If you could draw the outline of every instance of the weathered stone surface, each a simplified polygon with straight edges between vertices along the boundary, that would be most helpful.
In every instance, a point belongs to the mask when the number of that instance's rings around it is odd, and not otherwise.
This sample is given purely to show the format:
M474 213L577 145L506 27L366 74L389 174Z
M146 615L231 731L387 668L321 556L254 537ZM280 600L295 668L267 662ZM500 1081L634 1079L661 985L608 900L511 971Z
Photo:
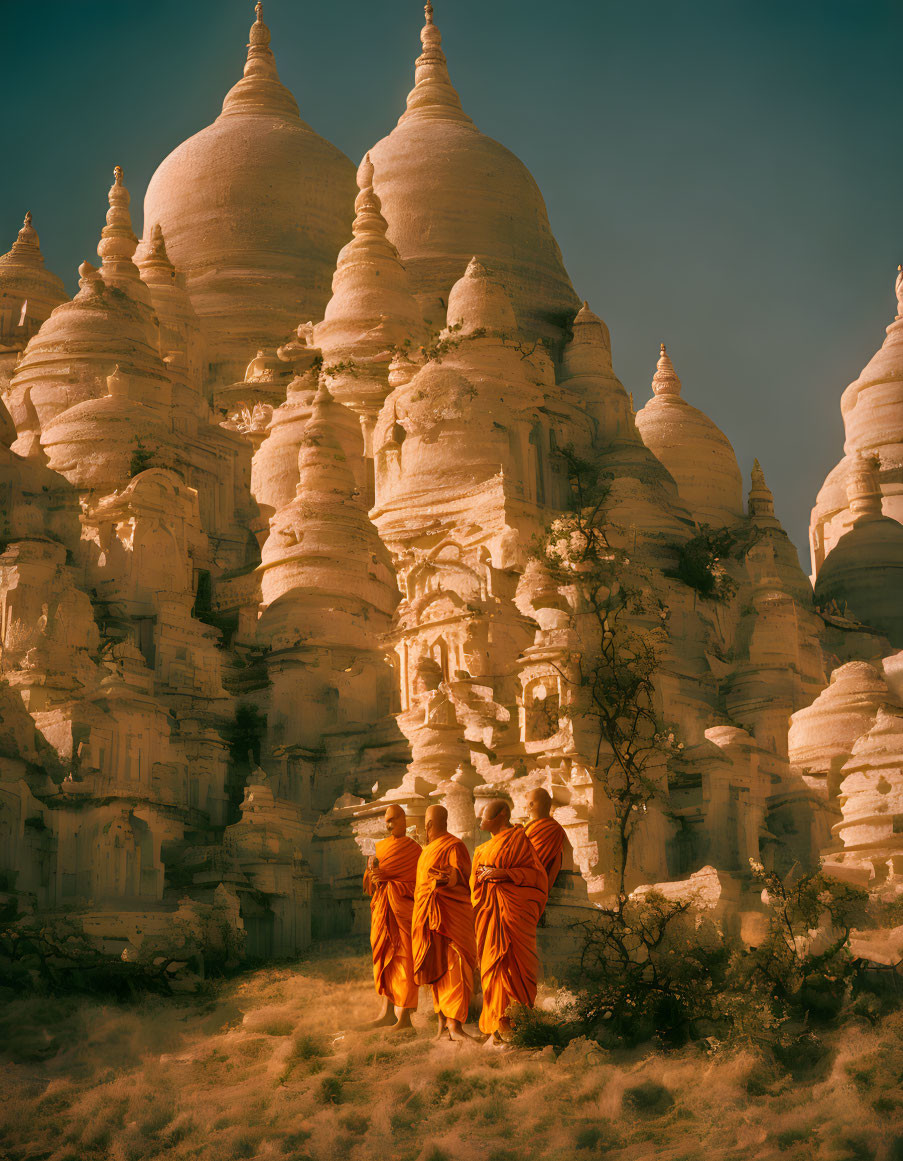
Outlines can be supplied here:
M330 279L339 249L348 240L355 189L353 163L301 119L296 101L279 79L261 6L250 34L244 75L226 95L220 117L175 149L159 166L148 187L144 207L146 239L158 224L162 229L170 259L184 275L193 305L204 324L215 381L235 381L259 347L274 347L284 342L299 319L320 317L328 299Z
M888 327L883 345L840 398L845 430L844 456L828 475L818 494L810 522L810 541L813 580L817 576L826 558L853 524L853 514L847 492L847 482L855 460L862 455L877 457L879 467L880 511L898 521L903 520L903 272L898 268L896 283L897 315Z
M535 184L517 159L475 129L451 85L430 4L415 87L399 125L361 164L355 205L350 163L300 121L294 100L278 80L259 6L244 77L227 96L222 116L165 160L147 191L144 242L137 244L122 169L115 169L95 268L86 262L72 302L45 269L30 222L0 267L0 892L13 909L76 914L91 938L126 956L167 932L189 931L264 956L296 952L314 939L358 928L365 913L359 879L388 804L401 804L420 839L428 806L443 803L453 832L474 848L480 804L503 796L518 823L541 787L574 855L551 894L539 940L550 973L574 953L572 924L621 892L688 898L756 938L757 916L742 895L750 858L781 869L808 862L890 894L899 889L902 661L899 588L903 531L894 514L897 323L845 406L850 494L821 521L835 539L818 563L817 608L757 460L745 512L739 466L725 434L686 401L664 350L653 383L655 397L638 414L614 371L608 326L572 293ZM648 778L656 793L639 808L622 877L611 779L617 758L586 698L587 668L603 629L582 586L583 563L556 570L579 534L567 525L578 483L598 495L600 545L619 562L600 599L627 592L630 631L657 643Z

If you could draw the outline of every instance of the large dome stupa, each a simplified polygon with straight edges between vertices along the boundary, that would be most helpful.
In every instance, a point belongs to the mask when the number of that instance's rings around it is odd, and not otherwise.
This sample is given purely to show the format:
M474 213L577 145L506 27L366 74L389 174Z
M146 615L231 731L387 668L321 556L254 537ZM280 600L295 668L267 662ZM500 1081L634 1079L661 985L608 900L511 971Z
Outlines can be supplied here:
M843 393L841 407L845 431L844 456L828 475L818 494L810 519L810 546L814 579L828 555L854 522L847 497L846 482L858 455L876 456L883 514L903 522L903 267L898 267L896 282L897 314L886 330L886 338L877 352Z
M840 537L823 562L814 584L815 601L822 606L834 603L861 622L878 630L898 649L903 647L903 605L899 599L903 586L903 523L882 514L882 496L876 460L858 453L851 460L847 482L847 498L853 521L851 529Z
M39 243L38 235L32 224L32 216L29 211L9 252L0 256L0 349L21 349L56 307L68 299L62 280L45 266Z
M416 63L415 84L396 128L368 152L375 171L374 185L393 242L405 266L427 323L435 330L445 326L448 294L474 255L488 260L511 298L521 331L533 338L563 339L580 305L562 261L540 189L523 163L501 144L480 132L465 111L451 82L431 2L426 5L426 22L421 34L423 51Z
M681 382L663 343L652 384L653 396L636 415L636 424L643 441L674 479L681 497L697 521L717 528L736 522L743 512L742 477L731 442L709 417L683 399Z
M243 78L228 92L217 120L177 147L161 164L148 185L144 209L145 245L159 225L170 260L186 277L189 296L206 332L214 382L236 381L259 349L281 345L300 320L321 318L329 298L337 254L350 235L357 189L354 168L349 159L302 120L294 96L279 80L267 25L262 22L262 3L257 3Z

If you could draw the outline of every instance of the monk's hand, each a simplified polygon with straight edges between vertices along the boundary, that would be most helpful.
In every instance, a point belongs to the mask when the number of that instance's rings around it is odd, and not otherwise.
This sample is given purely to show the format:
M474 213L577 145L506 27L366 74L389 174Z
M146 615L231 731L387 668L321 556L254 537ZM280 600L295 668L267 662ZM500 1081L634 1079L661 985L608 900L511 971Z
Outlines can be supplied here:
M451 867L434 867L429 873L438 886L443 886L451 884L453 871Z
M510 879L510 875L507 869L481 864L477 873L480 882L495 881L506 881Z

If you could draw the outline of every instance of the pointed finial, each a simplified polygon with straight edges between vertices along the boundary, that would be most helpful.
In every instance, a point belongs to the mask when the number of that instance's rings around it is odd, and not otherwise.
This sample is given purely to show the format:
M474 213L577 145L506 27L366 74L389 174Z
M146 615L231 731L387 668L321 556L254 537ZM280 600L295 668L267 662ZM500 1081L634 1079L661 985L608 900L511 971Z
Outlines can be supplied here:
M176 271L168 256L162 226L157 222L151 230L149 239L144 250L144 255L139 259L138 264L142 278L145 282L159 284L173 283L176 279Z
M656 396L665 395L680 397L681 391L681 382L674 368L672 361L668 355L665 344L660 343L660 355L652 382L652 390Z
M355 217L352 228L355 239L364 234L372 234L387 235L388 224L382 214L381 201L373 188L374 168L369 152L358 167L357 180L359 191L355 201Z
M298 107L291 93L280 83L274 55L270 47L271 33L263 18L263 4L258 0L255 6L255 20L249 31L246 62L243 71L243 77L230 90L223 103L223 114L254 113L264 112L295 118L299 117Z
M604 324L599 316L595 314L590 307L588 301L584 300L583 304L574 317L573 327L583 327L584 325L591 324L597 326L601 324L604 328Z
M748 513L754 523L779 526L774 514L774 500L773 495L765 480L765 476L758 459L755 458L751 474L751 485L748 496Z
M357 177L357 183L360 190L365 190L373 187L374 167L372 162L370 153L368 152L358 168Z
M408 95L406 109L400 120L416 115L464 121L470 124L471 120L462 109L460 99L450 80L446 58L441 46L442 36L434 21L433 4L428 0L425 6L425 22L421 32L422 53L417 59L415 69L415 87Z
M43 259L40 254L38 235L32 224L32 215L29 210L25 215L22 228L18 231L17 240L13 245L11 253L19 260L24 259L30 263L43 264Z
M323 408L334 402L333 397L327 386L325 378L321 376L319 380L317 390L314 396L313 403L314 410L321 413Z
M114 168L114 182L108 193L109 207L98 247L98 253L102 260L102 267L105 273L130 278L138 278L138 272L132 260L138 245L138 240L133 231L129 209L130 195L124 184L122 167L118 165Z
M568 348L566 359L575 373L579 373L573 364L576 349L586 347L603 348L610 353L610 336L608 328L604 321L590 308L588 301L584 300L583 304L576 314L571 327L572 335Z

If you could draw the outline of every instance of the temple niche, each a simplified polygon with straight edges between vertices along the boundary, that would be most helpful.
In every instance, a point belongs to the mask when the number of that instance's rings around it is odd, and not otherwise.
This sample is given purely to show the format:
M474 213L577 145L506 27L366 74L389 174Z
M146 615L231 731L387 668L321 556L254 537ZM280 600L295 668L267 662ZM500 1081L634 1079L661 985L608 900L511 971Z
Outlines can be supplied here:
M591 473L605 538L635 599L627 624L657 642L652 697L663 732L646 773L655 787L633 837L623 885L628 892L715 876L727 897L745 899L751 859L776 868L822 865L884 894L899 890L903 689L900 618L903 276L897 279L898 313L879 352L841 398L847 441L812 510L812 580L802 572L758 460L747 485L728 437L693 403L694 385L679 375L679 339L650 353L651 396L638 410L614 371L609 327L572 288L539 191L522 162L477 129L452 83L432 5L428 3L413 86L397 126L367 152L357 169L307 125L279 75L259 3L243 70L216 120L170 153L149 182L139 241L124 173L116 166L94 264L83 262L74 298L45 266L30 214L0 269L0 891L9 913L75 914L106 948L119 952L201 920L213 908L257 956L288 955L361 922L360 872L388 804L400 803L419 838L428 805L444 803L452 832L474 847L481 802L504 795L521 821L532 790L547 789L575 856L548 906L549 940L569 916L619 891L610 774L615 758L582 698L580 668L598 630L576 575L565 577L540 550L575 503L574 463Z

